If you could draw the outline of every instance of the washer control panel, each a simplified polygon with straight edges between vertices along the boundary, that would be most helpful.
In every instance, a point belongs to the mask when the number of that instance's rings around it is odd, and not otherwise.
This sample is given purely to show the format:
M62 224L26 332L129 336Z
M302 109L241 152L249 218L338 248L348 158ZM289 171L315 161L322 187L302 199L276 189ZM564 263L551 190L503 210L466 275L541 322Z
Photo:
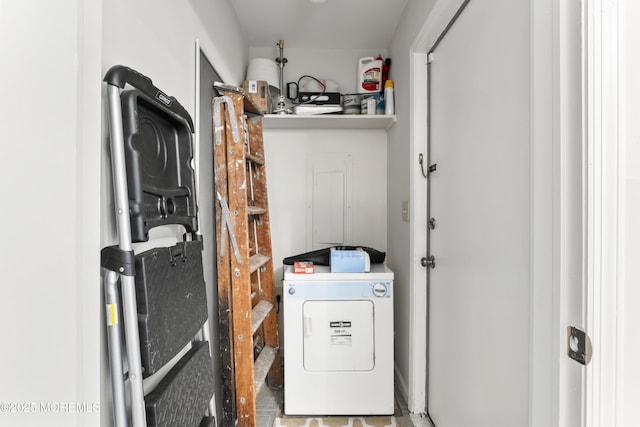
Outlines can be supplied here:
M283 290L287 298L304 299L317 299L338 298L343 299L382 298L391 298L392 294L392 281L356 281L322 282L285 282Z

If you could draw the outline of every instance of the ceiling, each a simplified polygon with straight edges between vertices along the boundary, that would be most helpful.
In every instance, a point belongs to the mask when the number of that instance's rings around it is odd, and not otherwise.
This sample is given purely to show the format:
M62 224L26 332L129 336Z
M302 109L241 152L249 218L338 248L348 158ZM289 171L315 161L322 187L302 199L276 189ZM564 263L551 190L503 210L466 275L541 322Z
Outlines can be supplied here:
M275 45L280 39L285 40L285 47L296 48L359 49L385 48L389 45L405 6L408 0L232 0L232 4L237 14L241 28L249 47L267 47Z

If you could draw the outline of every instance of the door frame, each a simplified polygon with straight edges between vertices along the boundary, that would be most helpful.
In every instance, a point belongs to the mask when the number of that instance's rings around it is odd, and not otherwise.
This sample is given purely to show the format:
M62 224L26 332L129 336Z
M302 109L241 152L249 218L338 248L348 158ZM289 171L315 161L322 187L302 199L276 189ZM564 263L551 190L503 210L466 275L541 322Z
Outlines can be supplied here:
M624 69L625 65L625 0L586 0L584 14L584 72L586 76L584 113L585 119L585 168L586 220L585 241L586 271L586 324L593 346L593 358L586 371L585 426L624 425L624 353L625 221L625 200L626 94Z
M412 413L421 414L426 412L427 397L426 393L427 375L426 363L427 359L427 270L420 265L419 259L427 255L427 217L428 183L424 176L423 166L428 165L427 150L428 130L427 124L428 112L427 98L428 96L427 53L445 30L465 0L448 1L438 0L434 6L410 48L410 109L411 113L410 140L410 197L412 201L410 209L410 256L413 267L410 272L410 309L409 332L410 346L408 384L408 408ZM421 155L424 160L422 166L417 162Z
M570 72L559 61L561 46L566 40L570 26L565 20L576 18L562 13L558 4L552 0L531 0L531 183L531 286L530 418L529 426L547 426L560 425L561 418L568 416L563 397L570 393L572 385L564 378L563 365L567 363L564 356L567 307L563 298L568 288L579 293L584 291L581 279L578 285L567 280L567 267L558 261L565 248L563 224L571 220L567 212L558 207L562 194L561 184L567 172L567 164L560 154L564 136L560 121L562 82L571 77ZM411 297L408 405L412 413L425 413L427 409L427 373L425 368L427 355L427 271L419 265L420 258L427 255L427 185L417 161L419 153L427 153L428 117L427 92L428 88L427 55L465 0L438 0L410 48L411 119L410 146L411 197L413 201L411 209L411 253L412 265L410 288ZM583 16L581 24L583 28L590 24ZM584 230L582 242L588 232L594 234L597 230ZM586 215L586 205L577 207ZM584 292L581 304L586 308ZM590 261L583 258L583 266ZM582 177L586 189L589 185Z

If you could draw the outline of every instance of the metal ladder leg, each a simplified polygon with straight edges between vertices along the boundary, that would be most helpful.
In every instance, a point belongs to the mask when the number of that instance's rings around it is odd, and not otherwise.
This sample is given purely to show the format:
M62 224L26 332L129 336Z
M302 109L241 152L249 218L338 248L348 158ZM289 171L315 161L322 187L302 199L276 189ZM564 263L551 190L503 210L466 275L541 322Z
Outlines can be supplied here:
M119 244L119 248L124 251L132 251L131 230L130 226L127 181L124 148L124 140L122 122L122 114L119 88L108 83L107 88L109 101L110 119L110 134L115 210ZM131 395L132 423L133 427L146 427L146 422L139 337L136 302L135 281L134 276L121 275L122 298L129 371L129 383Z
M122 358L123 355L122 348L121 332L118 317L119 293L117 288L117 284L119 276L116 272L108 271L105 278L104 290L107 313L107 338L109 353L114 411L114 421L116 427L127 427L127 414L126 410Z

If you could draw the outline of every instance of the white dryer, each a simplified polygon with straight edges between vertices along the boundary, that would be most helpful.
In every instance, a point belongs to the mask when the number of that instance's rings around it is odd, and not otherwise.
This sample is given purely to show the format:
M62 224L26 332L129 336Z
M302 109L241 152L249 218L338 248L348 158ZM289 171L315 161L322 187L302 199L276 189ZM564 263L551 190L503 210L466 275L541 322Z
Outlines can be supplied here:
M294 274L291 266L285 268L283 289L284 327L284 411L287 415L386 415L394 413L393 322L393 272L381 264L372 264L370 273L330 273L328 267L315 266L315 274Z

